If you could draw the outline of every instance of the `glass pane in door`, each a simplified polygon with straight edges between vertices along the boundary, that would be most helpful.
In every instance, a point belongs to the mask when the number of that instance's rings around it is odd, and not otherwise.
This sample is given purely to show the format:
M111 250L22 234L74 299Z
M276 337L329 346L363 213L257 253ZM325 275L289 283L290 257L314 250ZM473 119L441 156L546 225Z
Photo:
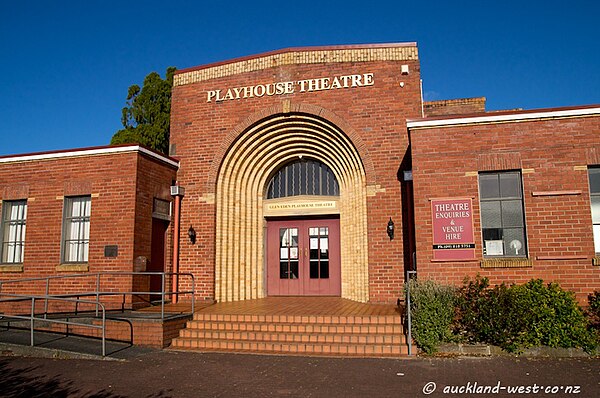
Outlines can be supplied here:
M280 279L298 279L299 271L299 259L298 236L298 228L280 228Z
M312 226L309 230L310 253L309 262L309 275L311 279L325 279L329 278L329 234L328 227L323 227L317 228Z

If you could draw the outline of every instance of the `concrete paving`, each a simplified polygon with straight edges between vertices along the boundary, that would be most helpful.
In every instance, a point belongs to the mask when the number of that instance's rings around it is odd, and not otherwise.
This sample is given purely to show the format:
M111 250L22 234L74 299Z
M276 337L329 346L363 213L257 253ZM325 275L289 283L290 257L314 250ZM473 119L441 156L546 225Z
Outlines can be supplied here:
M100 360L74 356L69 359L34 357L17 355L6 345L0 360L0 396L5 397L276 397L415 397L516 396L565 396L600 397L600 359L589 358L543 359L522 359L509 357L381 359L304 357L298 356L278 356L184 352L133 348L120 350L120 360Z
M34 331L34 346L31 346L31 335L29 331L24 329L1 329L0 331L0 351L10 355L40 357L70 359L118 360L132 359L139 355L145 354L154 350L147 348L133 345L127 342L106 340L105 356L102 355L102 343L101 339L60 334Z

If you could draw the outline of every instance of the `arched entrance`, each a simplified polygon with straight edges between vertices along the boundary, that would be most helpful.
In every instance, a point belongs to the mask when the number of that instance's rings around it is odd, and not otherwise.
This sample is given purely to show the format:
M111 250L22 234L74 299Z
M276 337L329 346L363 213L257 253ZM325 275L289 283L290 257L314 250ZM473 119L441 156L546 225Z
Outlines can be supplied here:
M277 170L289 163L299 159L313 159L327 166L332 172L339 185L339 198L335 202L335 213L339 214L341 297L359 301L368 302L368 261L366 201L367 193L364 167L357 150L345 134L335 125L319 117L300 113L289 113L272 116L259 121L246 129L230 147L222 162L217 179L215 293L217 301L231 301L264 297L267 293L267 259L266 250L267 240L265 210L267 185Z
M267 221L266 261L267 279L267 295L274 296L306 295L339 296L341 292L340 278L341 274L339 216L338 212L339 184L332 170L326 165L318 160L302 158L289 162L277 170L267 185L264 211Z

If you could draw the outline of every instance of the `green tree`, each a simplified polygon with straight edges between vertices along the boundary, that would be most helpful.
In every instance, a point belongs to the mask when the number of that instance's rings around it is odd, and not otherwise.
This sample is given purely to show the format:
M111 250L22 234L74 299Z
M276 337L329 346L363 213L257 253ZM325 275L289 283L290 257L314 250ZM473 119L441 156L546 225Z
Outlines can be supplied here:
M122 116L121 120L124 128L116 132L111 139L111 145L128 144L140 144L168 155L169 145L170 120L171 94L175 67L168 67L164 81L158 73L152 72L145 77L142 89L136 84L129 86L126 105L122 110Z

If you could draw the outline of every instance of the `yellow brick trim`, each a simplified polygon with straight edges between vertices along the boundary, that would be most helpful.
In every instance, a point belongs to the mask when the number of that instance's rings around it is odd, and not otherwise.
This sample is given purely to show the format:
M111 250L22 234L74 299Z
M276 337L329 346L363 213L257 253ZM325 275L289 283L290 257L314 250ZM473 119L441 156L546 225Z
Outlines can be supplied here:
M465 177L474 177L478 176L479 173L476 171L468 171L470 172L465 172Z
M367 196L369 197L373 197L377 195L379 193L384 193L386 192L386 188L382 188L381 185L377 184L378 185L368 185L367 188Z
M481 268L527 268L532 267L533 264L531 259L523 258L503 258L501 259L485 259L480 261Z
M522 174L530 174L535 173L535 169L531 168L527 168L529 169L522 169Z
M267 293L266 281L264 200L263 195L270 176L282 165L299 157L320 159L333 170L340 185L339 208L340 220L341 281L342 297L363 302L369 301L367 207L367 192L365 171L358 153L345 134L335 126L317 118L305 115L282 116L278 115L254 125L240 135L224 158L217 178L216 195L217 212L216 219L215 297L219 301L232 301L261 298Z
M586 171L588 170L588 166L584 165L582 166L574 166L573 169L575 171Z
M213 193L207 193L201 196L200 195L199 201L202 203L210 204L214 204L215 202L215 194Z
M23 271L23 265L21 264L16 264L12 265L0 265L0 273L10 273L14 272L15 273L22 273Z
M600 266L600 257L598 256L596 256L592 258L592 264L595 266Z
M403 46L401 47L346 49L318 50L292 51L283 53L261 56L229 63L187 72L175 75L173 85L178 86L244 73L252 72L287 65L335 63L351 63L381 61L407 61L418 60L418 50L416 46Z
M61 272L85 272L89 271L89 265L84 263L80 264L61 264L57 266L56 267L56 271Z

